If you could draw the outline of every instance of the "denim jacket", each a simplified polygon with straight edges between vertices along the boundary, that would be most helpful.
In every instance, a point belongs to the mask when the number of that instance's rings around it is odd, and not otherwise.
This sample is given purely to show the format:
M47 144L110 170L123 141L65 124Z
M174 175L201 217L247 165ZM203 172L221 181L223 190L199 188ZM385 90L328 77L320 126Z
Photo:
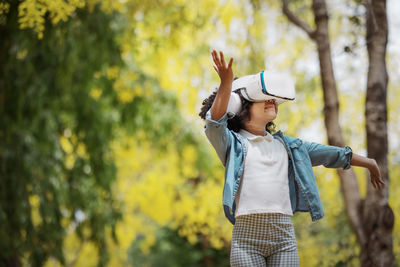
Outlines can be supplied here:
M352 149L348 146L342 148L334 146L324 145L312 142L307 142L295 137L284 136L282 132L279 131L273 134L274 138L282 142L287 151L289 159L288 169L289 189L291 205L293 214L298 211L310 212L312 222L324 217L324 213L312 167L322 165L329 168L338 168L349 169L352 156ZM227 128L228 115L225 114L217 121L211 119L211 111L209 110L206 115L206 121L205 132L208 139L216 151L218 156L225 168L225 179L223 191L223 206L225 215L232 224L235 224L235 213L236 207L235 196L238 190L243 173L244 165L248 144L248 140L241 135Z

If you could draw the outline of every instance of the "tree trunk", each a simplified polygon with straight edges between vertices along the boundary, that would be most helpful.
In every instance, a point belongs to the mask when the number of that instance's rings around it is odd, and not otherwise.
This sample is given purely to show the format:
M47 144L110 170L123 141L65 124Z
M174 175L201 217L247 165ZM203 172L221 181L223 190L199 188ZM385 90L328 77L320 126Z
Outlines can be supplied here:
M304 22L297 17L290 11L286 0L283 0L283 12L291 22L303 29L309 36L316 43L317 47L320 66L320 72L322 84L324 104L324 120L328 138L328 144L336 146L343 147L345 143L339 122L339 103L331 56L330 43L328 27L328 15L326 5L324 0L314 0L312 5L316 27L315 31ZM362 201L356 177L352 169L346 170L338 169L337 172L341 182L341 189L344 199L346 207L346 211L352 228L355 232L360 243L364 243L365 241L360 221L360 212L362 208Z
M366 109L367 147L369 157L376 159L381 170L386 185L382 192L376 190L368 183L366 200L361 199L358 185L355 174L352 169L346 171L341 169L337 170L341 183L341 187L350 224L355 232L361 248L361 261L363 266L393 266L392 233L394 221L394 215L388 204L388 178L387 155L388 150L387 139L387 116L386 99L387 77L385 57L388 30L387 25L385 0L372 0L372 4L367 4L367 44L370 62L369 67ZM342 147L345 145L339 122L339 105L331 55L328 23L329 19L325 0L313 0L312 6L316 28L315 30L295 15L289 10L287 0L282 0L283 6L283 12L290 21L305 31L308 35L317 45L324 100L324 118L329 144Z
M387 154L388 150L387 125L387 86L388 78L385 59L388 34L388 29L386 7L386 0L368 0L366 3L366 14L367 28L366 39L369 63L365 111L366 121L367 144L368 156L375 159L378 163L385 186L381 192L373 189L370 183L368 183L367 194L364 207L363 215L363 230L366 237L366 241L361 248L361 258L362 266L393 266L394 260L392 234L394 222L394 215L392 210L388 204L388 192L389 180Z
M6 257L0 256L0 266L11 267L20 267L21 265L19 258L17 255L9 255Z
M1 236L7 242L2 242L3 247L0 250L0 266L11 267L20 267L21 265L19 249L19 243L14 241L19 239L21 230L19 220L16 216L15 211L16 207L20 207L15 200L22 196L15 194L15 183L14 186L6 187L0 195L3 207L0 210L2 214L2 218L0 221L1 226L5 232L10 234L7 238ZM3 75L7 75L6 67L5 67L9 60L12 43L12 33L17 30L18 8L17 10L18 5L17 1L10 1L9 12L5 16L7 20L6 25L0 25L0 34L1 38L0 49L0 73ZM2 132L2 139L0 143L0 160L1 164L0 169L0 176L3 181L10 181L9 168L15 167L15 162L10 163L10 160L6 160L4 149L6 146L6 138L7 134L5 130L7 126L5 124L3 119L6 113L7 105L6 89L9 85L3 77L0 78L0 114L2 121L0 124L0 132ZM5 184L6 183L1 183L0 187ZM3 213L5 216L5 221L3 218Z
M317 47L320 66L320 72L322 84L324 104L324 120L328 138L328 144L341 147L345 146L344 140L339 122L339 103L335 78L334 76L333 65L331 56L330 43L328 24L329 19L326 4L324 0L314 0L312 7L314 14L314 18L316 26L314 37ZM346 211L352 227L355 232L360 243L364 242L365 238L360 227L360 213L362 202L357 180L353 169L345 170L338 169L337 171L341 182L341 190L343 194L346 207Z

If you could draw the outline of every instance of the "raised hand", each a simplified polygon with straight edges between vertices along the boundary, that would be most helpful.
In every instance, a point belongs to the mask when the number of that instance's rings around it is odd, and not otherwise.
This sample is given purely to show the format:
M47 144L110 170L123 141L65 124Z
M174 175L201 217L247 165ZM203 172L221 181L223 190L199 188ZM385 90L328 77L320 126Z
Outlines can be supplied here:
M222 51L220 51L220 56L218 56L218 54L214 49L211 53L213 58L214 64L213 66L216 71L218 74L221 80L221 84L226 83L232 83L233 79L233 73L232 68L233 58L231 58L227 66L226 63L224 59L224 56Z

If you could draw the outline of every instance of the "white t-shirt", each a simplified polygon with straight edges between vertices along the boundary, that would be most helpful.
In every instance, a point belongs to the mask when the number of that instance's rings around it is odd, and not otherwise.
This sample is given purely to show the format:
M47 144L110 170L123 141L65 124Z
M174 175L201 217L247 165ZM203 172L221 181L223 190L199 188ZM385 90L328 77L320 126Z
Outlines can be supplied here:
M244 171L236 197L237 208L234 216L257 213L281 213L289 215L293 215L290 201L288 181L288 154L283 144L269 133L265 131L265 136L255 135L245 130L241 129L239 133L248 139L248 150L244 165Z

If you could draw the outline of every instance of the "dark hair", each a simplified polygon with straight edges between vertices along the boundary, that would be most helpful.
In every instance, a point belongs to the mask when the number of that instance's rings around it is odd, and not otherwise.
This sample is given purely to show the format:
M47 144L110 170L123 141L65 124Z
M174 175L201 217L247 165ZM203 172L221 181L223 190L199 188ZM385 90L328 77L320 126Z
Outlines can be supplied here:
M228 119L227 124L228 129L232 130L238 133L240 129L245 129L244 122L249 121L250 119L250 114L249 110L253 103L247 100L243 97L239 89L233 92L236 93L240 96L242 107L241 111L233 117ZM201 110L199 114L200 117L205 120L206 114L211 107L213 103L217 93L217 88L210 96L203 100ZM275 132L275 125L272 121L267 123L266 127L266 131L270 133Z

